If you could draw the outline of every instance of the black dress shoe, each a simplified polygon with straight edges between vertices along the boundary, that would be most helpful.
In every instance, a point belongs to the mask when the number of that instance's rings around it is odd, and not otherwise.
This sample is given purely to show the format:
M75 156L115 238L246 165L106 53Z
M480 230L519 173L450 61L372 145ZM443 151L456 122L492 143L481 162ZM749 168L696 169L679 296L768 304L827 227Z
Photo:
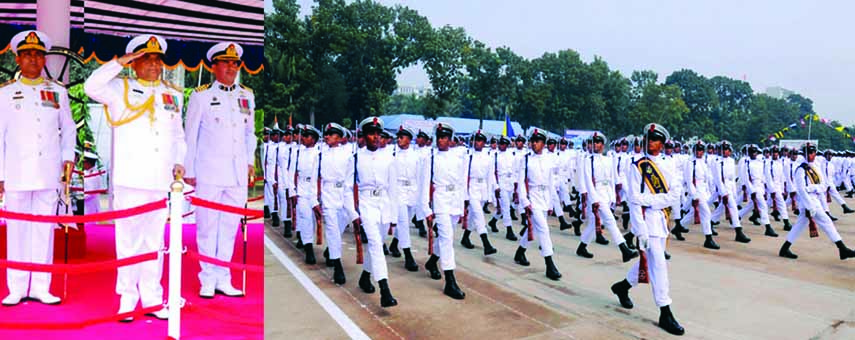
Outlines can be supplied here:
M510 226L506 228L507 230L506 235L506 239L513 241L517 241L518 239L513 230L511 226Z
M489 241L487 234L485 233L486 234L481 234L480 237L481 238L484 250L484 254L485 256L497 253L497 249L492 246Z
M789 220L788 219L784 219L783 221L784 223L783 230L786 231L790 231L792 229L792 225L791 225Z
M445 277L445 281L444 294L452 298L457 300L461 300L465 298L465 294L459 287L456 282L453 269L444 271Z
M552 256L548 256L544 257L546 268L546 277L550 279L555 281L559 280L562 276L562 275L558 270L553 261Z
M829 213L831 212L826 211L826 215L833 221L837 221L839 219L834 216Z
M669 252L665 251L664 254L664 256L666 260L670 260L672 256L671 255Z
M371 282L370 278L371 274L367 271L363 271L359 280L358 284L361 289L364 293L370 294L375 292L375 288Z
M578 219L576 219L571 223L574 230L574 234L577 236L581 236L581 232L580 227L582 225L582 221Z
M333 282L338 285L342 285L345 284L346 280L345 274L343 270L343 267L341 263L341 259L334 259L333 262L334 271L333 278Z
M671 231L672 234L676 236L674 237L679 241L685 241L685 239L682 235L682 230L678 227L674 227Z
M741 227L736 227L738 228L734 228L736 234L735 241L737 242L744 243L748 243L752 240L746 236L743 232Z
M713 236L714 235L706 235L706 239L703 245L703 247L710 249L716 250L720 249L720 246L714 241Z
M633 243L633 240L635 236L632 232L627 232L627 233L623 235L625 242L628 248L632 249L636 249L636 247Z
M425 268L428 272L432 280L439 280L443 277L441 277L441 272L438 270L437 263L439 259L436 255L431 255L431 256L425 265Z
M511 219L515 221L520 219L517 217L516 210L512 208L511 211Z
M381 307L390 307L395 306L398 304L397 300L393 297L389 288L387 279L383 279L378 282L380 289L381 300L380 298L381 303Z
M515 263L516 263L522 266L529 266L530 264L531 263L527 260L525 255L526 249L521 246L519 246L515 254L514 259Z
M460 243L464 248L469 249L473 249L474 247L469 238L470 233L472 232L469 230L465 230Z
M483 207L482 208L483 213L485 214L489 214L490 212L489 208L488 207L488 203L484 203Z
M616 283L611 286L611 291L619 298L619 302L622 307L627 309L631 309L635 306L629 296L629 291L632 287L630 283L625 279L621 281Z
M566 222L563 215L558 218L558 219L560 223L560 230L564 230L572 228L572 226L570 223Z
M835 242L836 246L837 245L839 252L839 257L842 261L843 260L850 258L855 258L855 251L846 247L842 240Z
M398 239L394 237L390 244L389 249L390 255L395 258L400 258L402 254L398 248Z
M406 269L411 272L415 272L418 271L419 267L414 260L413 256L412 256L410 248L404 248L403 251L405 259L405 269Z
M790 248L791 244L789 241L785 241L779 251L779 256L782 257L792 259L796 259L799 257L798 256L790 251Z
M638 252L630 249L627 245L626 243L621 243L619 246L622 256L622 260L624 263L628 262L632 259L639 256Z
M581 257L590 259L594 257L594 255L589 252L588 253L587 246L584 242L580 242L579 246L577 247L576 254Z
M676 335L683 335L685 332L684 328L677 322L670 310L670 306L665 306L660 308L659 327L671 334Z
M602 233L598 233L596 234L595 243L603 245L608 245L609 243L609 241L604 237Z

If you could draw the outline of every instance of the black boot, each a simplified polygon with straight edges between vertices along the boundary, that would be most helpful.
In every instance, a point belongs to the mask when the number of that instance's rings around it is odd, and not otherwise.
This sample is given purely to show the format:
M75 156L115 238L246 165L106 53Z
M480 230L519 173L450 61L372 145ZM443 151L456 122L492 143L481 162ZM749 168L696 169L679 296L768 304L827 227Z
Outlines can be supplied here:
M749 222L750 221L755 225L760 226L758 225L762 225L759 221L759 216L760 218L759 212L756 210L754 210L749 218Z
M293 236L292 233L292 229L293 229L291 220L285 220L287 221L283 221L284 228L283 232L283 236L286 238L290 238Z
M418 232L419 236L423 238L427 237L427 231L425 228L424 222L420 220L414 223L418 230Z
M482 208L483 213L485 214L489 214L490 212L490 211L488 207L488 203L485 202Z
M303 245L300 233L298 230L296 233L296 237L297 243L296 241L295 247L298 249L302 249L303 247Z
M433 280L440 280L441 278L441 274L439 270L438 271L437 263L439 259L436 255L431 255L431 256L425 265L425 268L428 272L430 276Z
M515 221L519 219L517 216L516 211L514 208L511 208L511 219Z
M582 225L582 221L578 219L576 219L571 223L574 230L574 234L577 236L581 236L581 232L580 227Z
M636 251L632 250L628 247L626 243L621 243L620 245L619 243L619 248L622 255L622 260L624 263L628 262L639 255Z
M414 272L418 271L419 267L415 262L413 256L412 256L410 248L404 248L403 251L405 259L405 267L408 271L413 272Z
M632 309L634 306L632 301L629 296L629 291L632 287L630 283L625 279L616 283L611 286L611 291L619 298L619 302L622 307L628 309Z
M333 262L334 271L333 278L334 283L338 285L342 285L345 284L346 280L341 261L341 259L334 259Z
M274 227L278 227L280 224L280 220L279 216L277 212L272 212L271 215L272 221L271 225Z
M674 226L676 227L672 228L671 233L675 235L675 238L679 241L685 241L685 239L682 235L682 229L678 226Z
M484 250L484 256L489 255L497 253L497 249L492 246L489 241L486 233L485 234L481 234L480 237L481 238Z
M792 227L789 220L788 219L784 219L783 221L784 223L783 230L785 231L789 231L793 228Z
M549 279L557 281L558 280L562 277L562 275L558 270L553 261L552 256L548 256L544 257L546 268L546 275Z
M675 220L675 228L677 228L679 229L681 233L689 233L689 229L683 226L682 227L681 220L677 219L679 220Z
M782 257L792 259L796 259L799 257L798 256L790 251L790 248L791 244L789 241L785 241L779 251L779 256Z
M371 294L375 292L375 288L371 282L370 277L371 279L371 275L368 271L363 270L358 283L359 286L364 293Z
M835 243L838 248L839 252L839 256L841 260L844 260L848 258L855 258L855 251L846 247L842 240L836 242Z
M560 223L560 230L564 230L572 228L572 226L571 224L566 222L563 215L558 218L558 219Z
M469 238L470 233L472 232L469 230L465 230L462 237L461 241L461 245L465 248L469 249L473 249L474 247Z
M777 210L773 210L770 214L774 219L776 221L780 221L780 214Z
M713 236L718 236L718 233L715 227L711 226L711 231Z
M665 251L664 254L666 260L670 260L671 258L671 254L669 252Z
M383 252L385 256L391 255L390 254L389 250L386 244L384 242L383 247Z
M623 213L621 216L622 226L624 230L628 230L629 228L629 223L630 217L629 213Z
M590 259L594 257L594 255L587 251L587 244L583 243L585 242L580 242L579 246L577 247L576 254L581 257Z
M706 239L703 245L703 247L710 249L716 250L720 249L720 246L714 241L713 236L714 235L706 235L705 238Z
M603 235L601 231L600 233L596 233L595 243L603 245L608 245L609 243L609 242Z
M401 257L401 253L399 249L398 248L398 239L394 237L390 244L389 249L390 255L395 258L399 258Z
M383 279L377 282L380 288L380 295L381 307L390 307L395 306L398 304L397 300L393 297L389 288L387 279Z
M764 235L772 237L777 237L779 236L772 228L770 224L766 224L765 227L765 231Z
M563 211L567 213L571 213L572 211L572 206L570 205L564 205L562 209Z
M839 219L832 215L831 215L829 211L826 211L826 215L833 221L837 221Z
M308 244L304 244L303 249L305 252L305 263L309 265L313 265L317 263L316 262L315 255L313 249L313 245L310 243L306 243Z
M445 281L444 294L454 299L461 300L465 298L465 294L458 286L456 282L453 270L444 270L445 276Z
M845 204L842 205L844 215L845 214L849 214L855 212L855 210L854 210L850 208Z
M506 239L513 241L517 241L518 239L513 230L511 226L509 226L505 229L507 229L506 235Z
M849 191L848 193L847 191L846 197L849 198L853 198L853 195L855 195L855 191Z
M528 227L528 223L527 216L525 212L521 213L521 225L525 227Z
M491 231L495 233L499 231L497 227L497 221L498 221L496 217L492 217L488 223L489 227L490 225Z
M361 241L363 244L367 244L368 243L368 239L366 234L365 232L364 225L361 229L360 227L360 235Z
M660 308L659 327L671 334L676 335L683 335L685 332L684 328L677 322L670 310L670 306L664 306Z
M711 225L714 226L718 226L720 223L720 221L711 221Z
M329 257L329 249L328 247L324 249L323 256L325 260L325 266L328 267L332 267L335 265Z
M743 232L741 227L736 227L738 228L734 228L734 230L736 234L735 241L737 242L744 243L748 243L752 240L746 236Z
M632 249L636 249L636 247L633 243L633 238L636 236L631 232L632 231L628 232L623 236L626 244L628 248Z
M521 246L519 246L515 254L514 259L515 263L516 263L522 266L529 266L530 264L531 263L527 260L525 255L526 249Z
M265 205L263 209L264 217L264 219L268 219L271 218L271 213L269 208L270 207Z

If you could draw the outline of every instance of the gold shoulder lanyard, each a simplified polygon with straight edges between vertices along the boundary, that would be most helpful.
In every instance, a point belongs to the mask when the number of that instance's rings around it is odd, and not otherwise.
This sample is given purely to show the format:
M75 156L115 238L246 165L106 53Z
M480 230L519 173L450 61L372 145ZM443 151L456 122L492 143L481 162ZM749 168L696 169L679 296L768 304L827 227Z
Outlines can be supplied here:
M149 96L146 101L139 105L131 105L128 97L129 87L128 78L123 78L123 97L124 103L127 109L131 114L129 117L115 121L111 118L109 107L105 105L105 111L107 120L111 126L116 127L126 124L137 119L147 112L149 113L149 119L152 124L154 121L154 114L155 112L154 107L155 99L154 95Z

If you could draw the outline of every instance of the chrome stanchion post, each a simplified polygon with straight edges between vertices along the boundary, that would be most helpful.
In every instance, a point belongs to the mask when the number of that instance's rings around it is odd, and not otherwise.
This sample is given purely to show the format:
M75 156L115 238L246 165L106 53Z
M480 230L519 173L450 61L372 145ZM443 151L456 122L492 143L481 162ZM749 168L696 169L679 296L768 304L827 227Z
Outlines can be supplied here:
M182 237L183 225L182 210L184 197L183 193L184 185L180 176L171 184L170 201L170 224L169 247L168 251L169 257L169 276L168 299L168 336L174 339L180 339L181 309L183 302L181 295L181 277L182 269L181 265L183 245Z

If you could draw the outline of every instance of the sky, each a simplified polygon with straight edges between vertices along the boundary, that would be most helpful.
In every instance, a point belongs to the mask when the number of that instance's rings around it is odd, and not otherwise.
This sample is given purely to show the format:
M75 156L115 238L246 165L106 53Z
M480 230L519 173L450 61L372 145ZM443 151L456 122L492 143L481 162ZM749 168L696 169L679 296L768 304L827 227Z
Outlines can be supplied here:
M799 93L813 100L815 110L820 116L837 120L846 125L855 124L855 101L850 97L855 91L855 21L850 18L855 11L855 1L825 1L819 2L786 0L716 1L655 0L645 1L610 0L566 1L526 0L378 0L385 5L401 4L416 10L436 27L447 25L464 28L470 36L493 48L506 46L525 58L537 58L548 52L573 48L587 62L598 56L627 77L635 70L647 69L657 71L661 83L673 71L688 68L708 77L720 75L749 82L755 92L764 93L768 87L779 86ZM398 76L399 86L430 86L427 77L419 67L411 67ZM311 12L312 0L298 0L305 15ZM266 7L270 8L270 0L265 0Z

